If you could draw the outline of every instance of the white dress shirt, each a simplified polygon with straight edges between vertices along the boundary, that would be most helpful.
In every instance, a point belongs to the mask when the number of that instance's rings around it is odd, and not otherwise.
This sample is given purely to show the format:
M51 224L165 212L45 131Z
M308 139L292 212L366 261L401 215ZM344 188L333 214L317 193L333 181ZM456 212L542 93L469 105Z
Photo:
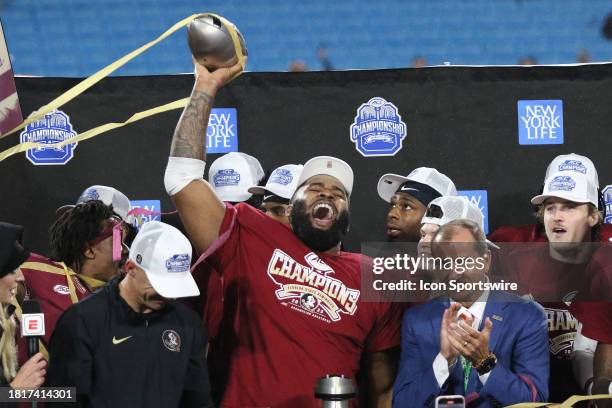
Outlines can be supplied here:
M471 313L474 318L472 326L477 331L481 321L482 321L487 299L489 295L489 290L485 290L480 296L467 310ZM433 371L440 388L449 377L449 369L447 360L439 352L433 363ZM484 386L490 374L490 372L478 376L481 383ZM456 303L451 299L451 303ZM456 364L459 364L458 359Z

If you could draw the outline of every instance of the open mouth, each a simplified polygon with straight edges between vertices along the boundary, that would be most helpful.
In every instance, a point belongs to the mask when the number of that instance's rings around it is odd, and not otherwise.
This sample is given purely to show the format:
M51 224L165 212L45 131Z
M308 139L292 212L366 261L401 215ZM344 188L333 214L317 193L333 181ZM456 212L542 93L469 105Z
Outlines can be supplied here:
M316 227L324 228L328 228L332 225L334 220L336 217L336 212L334 207L330 203L322 201L315 204L312 211L312 216L313 222Z
M559 238L563 237L566 232L567 234L567 230L561 227L554 227L552 230L553 235L555 238Z
M387 224L386 228L386 232L387 236L391 238L395 238L399 237L401 233L401 229L397 226L393 224Z

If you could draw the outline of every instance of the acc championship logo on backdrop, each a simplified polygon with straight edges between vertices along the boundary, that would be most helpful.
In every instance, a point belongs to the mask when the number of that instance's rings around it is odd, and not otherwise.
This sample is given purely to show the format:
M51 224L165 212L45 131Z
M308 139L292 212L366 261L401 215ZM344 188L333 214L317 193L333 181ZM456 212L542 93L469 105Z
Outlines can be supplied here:
M237 109L233 108L213 108L210 116L208 126L206 132L206 147L208 153L225 153L238 151Z
M481 211L483 215L484 227L484 232L487 236L489 232L488 217L488 195L487 190L464 190L457 192L459 196L466 197L471 203L476 205Z
M604 222L607 224L612 224L612 184L607 186L602 190L602 194L605 208L605 212L606 216Z
M47 114L42 118L26 126L25 130L20 133L20 143L31 142L45 144L54 144L59 143L76 136L77 134L73 129L70 123L68 115L61 111L56 110ZM27 159L34 165L63 165L73 158L74 149L76 148L77 142L60 147L40 148L31 149L26 152Z
M278 299L284 301L282 304L296 311L304 313L312 317L329 323L341 320L341 314L353 315L357 309L357 302L361 291L347 287L342 281L329 276L335 272L315 254L311 252L305 256L305 260L308 265L301 264L279 249L275 249L268 266L268 275L279 288L275 293Z
M528 145L564 144L563 119L563 105L562 100L518 100L518 113L519 145Z
M358 151L364 156L394 156L402 147L402 142L406 135L406 125L401 119L396 106L380 97L375 97L359 107L354 121L350 128L350 138L355 144Z

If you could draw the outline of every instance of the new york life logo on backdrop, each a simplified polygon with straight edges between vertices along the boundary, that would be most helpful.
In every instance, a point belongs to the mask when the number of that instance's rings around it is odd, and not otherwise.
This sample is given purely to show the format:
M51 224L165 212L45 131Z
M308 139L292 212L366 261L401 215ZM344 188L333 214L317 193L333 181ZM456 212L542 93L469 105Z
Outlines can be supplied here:
M57 110L47 114L42 118L29 124L20 134L20 143L24 143L31 142L43 144L55 144L60 143L67 139L74 138L77 134L73 129L68 115L61 111ZM73 158L77 142L58 147L44 147L29 149L26 153L26 157L33 165L64 165Z
M374 97L357 109L357 114L353 122L350 127L350 139L355 145L357 150L365 157L372 156L394 156L402 147L402 142L406 135L406 125L401 119L397 107L393 104L380 97Z
M464 190L457 192L459 196L465 197L472 203L479 207L483 215L484 227L484 231L487 236L489 232L488 217L488 195L486 190Z
M605 214L606 214L604 222L607 224L612 224L612 184L611 184L609 185L608 185L601 191L602 193L605 209Z
M134 209L142 208L152 212L161 213L161 204L160 200L129 200L133 210ZM139 214L134 216L133 224L137 227L141 227L145 223L151 221L161 221L161 214Z
M234 108L213 108L210 116L208 126L206 132L206 145L207 153L225 153L238 151L238 139L237 116L237 110Z
M519 140L519 145L537 145L560 144L564 144L563 111L563 105L562 100L518 100L518 118Z

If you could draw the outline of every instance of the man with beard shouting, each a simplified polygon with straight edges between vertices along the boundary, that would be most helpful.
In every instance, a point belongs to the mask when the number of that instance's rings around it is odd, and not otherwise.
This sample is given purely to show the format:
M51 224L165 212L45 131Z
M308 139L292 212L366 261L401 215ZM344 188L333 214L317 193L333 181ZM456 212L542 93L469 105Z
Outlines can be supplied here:
M221 202L209 184L202 179L205 166L205 132L216 91L241 72L239 66L218 69L211 73L203 66L196 64L195 86L176 128L164 181L196 250L209 260L222 275L225 281L239 285L235 316L230 326L219 329L232 331L226 350L228 379L220 404L226 407L248 406L297 407L318 406L313 390L317 379L328 374L340 374L355 379L362 356L368 376L367 387L373 406L389 406L399 343L400 309L388 303L364 302L361 297L361 263L370 261L361 255L340 251L340 243L349 226L349 201L353 183L353 172L348 164L336 158L324 156L311 159L305 164L289 207L291 228L244 204L233 205Z

